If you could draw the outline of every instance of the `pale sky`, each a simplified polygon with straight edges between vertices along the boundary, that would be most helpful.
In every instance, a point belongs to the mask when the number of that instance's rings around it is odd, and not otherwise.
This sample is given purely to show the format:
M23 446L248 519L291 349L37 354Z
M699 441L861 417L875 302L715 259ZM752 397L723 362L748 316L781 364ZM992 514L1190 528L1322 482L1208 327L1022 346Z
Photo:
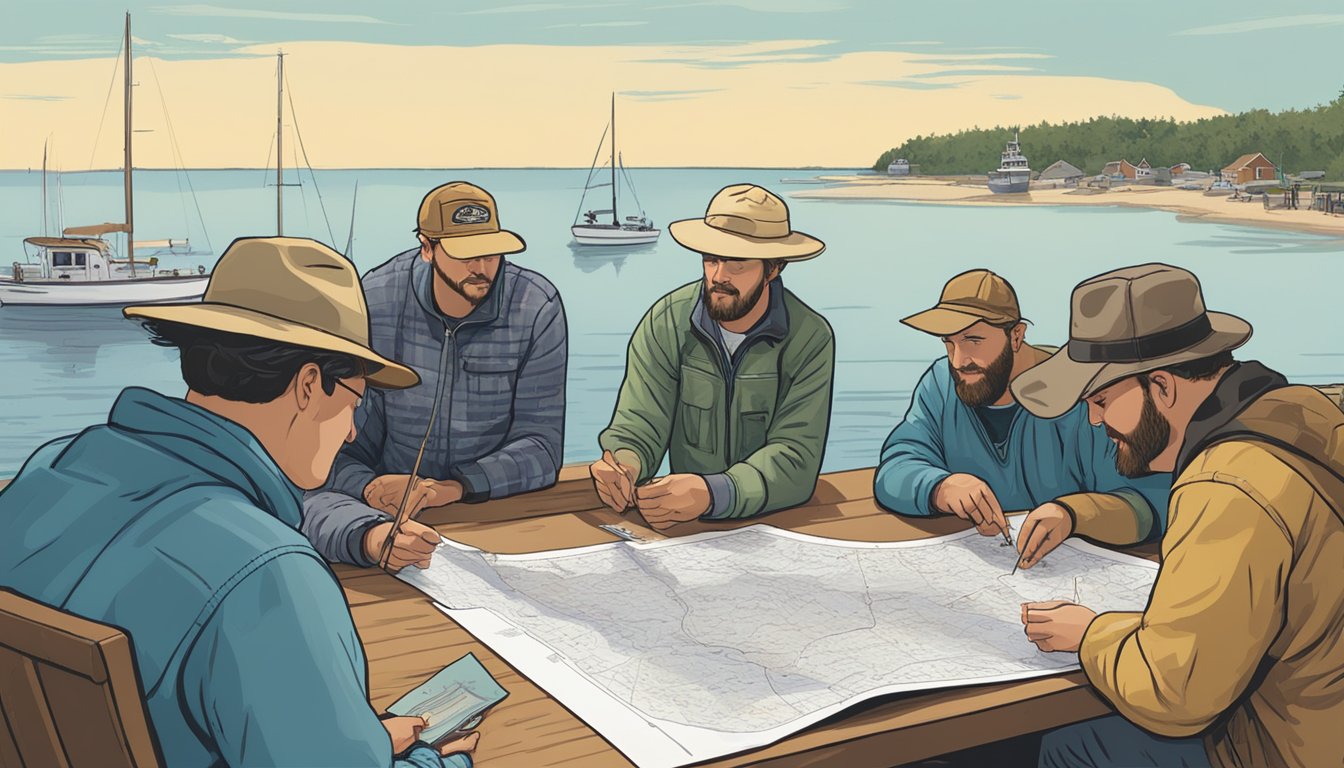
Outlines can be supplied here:
M1247 2L1123 0L1035 0L1030 3L885 0L578 0L573 4L542 2L271 2L217 0L209 4L131 3L135 59L136 166L173 167L171 132L187 167L265 167L275 128L275 50L285 50L287 79L309 160L316 167L587 167L606 124L610 93L616 91L620 145L627 165L866 167L885 149L913 135L1116 114L1191 119L1251 108L1309 107L1337 96L1344 77L1310 61L1344 32L1344 13L1330 13L1330 2ZM102 3L43 0L13 4L0 35L0 168L37 167L46 139L61 170L117 167L121 148L120 73L115 67L124 10ZM1285 45L1297 51L1292 78L1244 62ZM294 118L287 114L286 143L294 145Z

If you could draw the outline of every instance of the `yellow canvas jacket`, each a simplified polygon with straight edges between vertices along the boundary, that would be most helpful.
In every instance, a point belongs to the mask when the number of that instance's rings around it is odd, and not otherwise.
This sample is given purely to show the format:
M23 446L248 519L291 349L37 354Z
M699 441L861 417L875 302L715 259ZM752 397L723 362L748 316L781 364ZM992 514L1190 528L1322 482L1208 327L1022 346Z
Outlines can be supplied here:
M1245 363L1228 373L1192 423L1171 495L1168 529L1162 541L1162 566L1145 612L1099 615L1085 632L1079 660L1092 684L1128 720L1159 735L1181 738L1201 734L1211 762L1217 766L1344 766L1344 510L1344 412L1318 391L1304 386L1282 386L1283 378L1256 363Z

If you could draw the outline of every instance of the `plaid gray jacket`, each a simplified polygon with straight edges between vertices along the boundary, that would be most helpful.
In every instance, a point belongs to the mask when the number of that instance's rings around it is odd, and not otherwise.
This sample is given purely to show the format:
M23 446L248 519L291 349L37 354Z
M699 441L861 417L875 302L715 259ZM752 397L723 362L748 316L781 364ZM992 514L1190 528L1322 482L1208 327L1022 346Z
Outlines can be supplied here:
M567 327L562 301L554 286L539 274L505 261L487 298L455 326L438 311L432 297L432 270L415 249L400 254L366 274L363 283L371 318L372 346L378 353L412 367L422 378L420 386L398 391L369 390L356 417L357 438L337 458L325 492L308 495L302 530L327 559L370 566L360 549L364 532L385 517L362 503L363 488L378 475L410 473L425 434L437 388L442 386L441 403L420 469L420 477L458 480L464 486L464 502L471 503L535 490L553 485L562 462L567 356Z

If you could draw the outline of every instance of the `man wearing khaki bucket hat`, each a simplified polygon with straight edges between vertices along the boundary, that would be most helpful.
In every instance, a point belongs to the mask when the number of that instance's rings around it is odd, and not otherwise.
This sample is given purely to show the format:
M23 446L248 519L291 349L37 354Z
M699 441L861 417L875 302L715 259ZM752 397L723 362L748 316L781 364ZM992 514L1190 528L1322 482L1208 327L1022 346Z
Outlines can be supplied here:
M327 488L306 498L303 532L329 560L368 567L380 561L383 545L404 502L411 517L424 508L488 501L554 485L562 461L567 359L566 317L559 292L543 275L505 260L526 247L521 237L502 227L495 197L477 185L455 180L427 192L418 209L416 232L418 247L400 253L365 275L374 349L403 361L420 374L424 384L412 390L371 394L357 417L361 434L339 454ZM440 536L427 526L408 519L398 530L388 561L391 567L426 566Z
M1088 423L1086 408L1078 405L1056 419L1041 419L1024 410L1010 392L1009 381L1048 358L1050 352L1025 342L1026 327L1013 286L998 273L976 268L948 279L936 306L902 319L901 323L941 340L948 354L931 364L914 388L907 412L883 445L874 480L874 497L882 507L908 516L955 515L975 524L982 535L1006 535L1008 524L1003 510L1029 510L1015 545L1024 556L1020 566L1030 568L1069 536L1079 535L1113 545L1129 545L1160 535L1170 486L1167 474L1128 479L1118 474L1114 462L1115 448L1103 430Z
M669 230L679 244L702 255L703 277L659 299L638 324L628 347L626 373L609 427L598 437L604 456L589 467L602 501L620 513L635 505L650 524L659 529L697 519L745 518L797 505L811 497L819 472L829 423L835 344L829 323L784 287L780 274L788 263L814 258L824 250L823 242L791 228L788 209L783 200L761 187L741 184L725 187L713 197L703 218L674 222ZM672 474L649 482L668 455Z
M1158 576L1145 611L1096 614L1085 607L1061 601L1023 605L1025 633L1043 651L1077 652L1087 679L1120 713L1046 734L1040 764L1044 766L1198 765L1237 766L1319 766L1344 764L1344 740L1339 737L1340 712L1344 710L1344 656L1339 645L1344 616L1344 440L1344 412L1315 388L1293 385L1258 362L1235 362L1231 352L1251 337L1251 325L1236 316L1206 310L1199 281L1186 269L1148 263L1107 273L1082 282L1073 292L1069 343L1061 352L1014 380L1011 388L1024 407L1046 418L1065 412L1081 399L1118 446L1117 465L1123 474L1169 470L1175 475Z
M134 386L121 392L105 423L41 447L0 495L0 583L29 597L128 631L145 687L148 713L166 764L469 766L475 735L437 749L416 743L422 718L379 719L369 705L363 652L343 593L324 561L299 532L302 491L322 485L342 444L353 438L355 407L373 389L415 386L416 373L370 348L367 308L356 271L346 259L319 242L296 238L247 238L234 241L221 257L200 303L127 307L125 316L142 321L158 345L177 348L187 392L181 400Z

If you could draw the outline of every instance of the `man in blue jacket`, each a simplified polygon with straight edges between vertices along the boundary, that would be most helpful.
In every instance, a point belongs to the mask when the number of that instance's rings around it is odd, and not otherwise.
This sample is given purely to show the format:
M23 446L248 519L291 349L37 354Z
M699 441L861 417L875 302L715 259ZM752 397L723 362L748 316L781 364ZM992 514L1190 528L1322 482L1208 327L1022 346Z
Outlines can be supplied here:
M503 256L525 250L523 239L501 227L495 200L487 191L465 182L450 182L429 192L420 205L417 228L420 247L397 255L365 276L375 350L405 362L418 373L424 384L408 391L371 393L357 417L360 436L339 455L326 492L311 495L305 502L303 532L329 560L364 566L373 565L404 499L413 516L424 508L501 498L554 485L562 459L567 357L566 319L559 292L541 275L506 261ZM439 536L413 520L400 530L389 560L392 568L426 564ZM425 452L415 486L407 488L422 443Z
M157 344L178 348L187 392L184 400L133 387L121 392L105 423L47 444L32 455L17 478L0 493L0 585L57 608L122 628L132 640L142 690L166 766L331 766L468 767L476 735L436 748L417 741L421 718L377 719L367 700L366 660L341 588L326 563L298 531L302 491L323 485L340 445L353 438L355 405L374 388L400 389L417 383L416 373L369 348L367 310L356 271L346 259L318 242L296 238L237 239L221 257L200 304L127 307L126 316L144 319Z
M885 442L875 478L875 497L882 507L906 515L952 514L972 522L983 535L997 535L1008 529L1003 510L1030 510L1016 542L1024 567L1031 567L1070 535L1080 535L1112 545L1130 545L1161 534L1171 481L1166 473L1131 479L1120 476L1114 464L1115 446L1102 429L1091 425L1082 405L1056 420L1035 418L1015 401L1009 389L1010 380L1049 357L1049 353L1024 343L1025 329L1015 291L1005 279L987 270L972 270L949 280L936 307L901 320L909 326L942 339L948 356L934 362L917 384L905 417Z

